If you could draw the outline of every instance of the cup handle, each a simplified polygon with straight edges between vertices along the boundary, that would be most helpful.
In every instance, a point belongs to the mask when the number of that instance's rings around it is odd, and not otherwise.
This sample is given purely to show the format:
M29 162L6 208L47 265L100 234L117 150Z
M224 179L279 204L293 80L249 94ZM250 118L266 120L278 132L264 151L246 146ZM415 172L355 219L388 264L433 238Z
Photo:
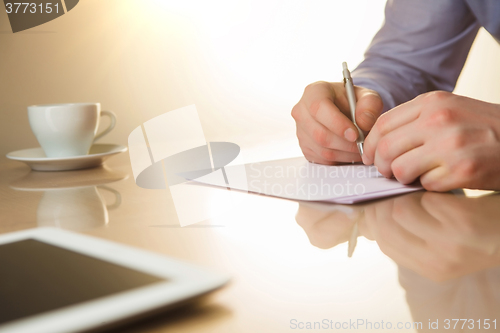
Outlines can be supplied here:
M100 189L106 190L114 194L115 196L115 202L112 204L106 206L107 209L110 210L118 208L121 204L121 194L116 190L107 186L103 185L98 185L97 187Z
M93 143L102 137L107 134L115 127L116 123L116 116L113 112L104 110L102 111L101 112L101 116L106 116L110 118L110 125L104 131L94 137Z

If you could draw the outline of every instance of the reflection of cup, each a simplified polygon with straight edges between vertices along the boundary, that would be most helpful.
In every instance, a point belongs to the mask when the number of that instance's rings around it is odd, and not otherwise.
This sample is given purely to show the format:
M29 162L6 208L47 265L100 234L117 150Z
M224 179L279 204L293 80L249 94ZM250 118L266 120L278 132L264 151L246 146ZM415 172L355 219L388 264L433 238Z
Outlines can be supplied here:
M111 111L101 111L100 103L70 103L66 104L37 105L28 107L28 116L31 128L47 157L63 157L87 155L93 142L108 133L114 128L116 121L116 116ZM96 136L101 114L107 116L111 119L110 125L101 133Z
M121 197L118 191L103 185L98 186L90 186L77 188L59 189L54 189L45 191L37 209L37 221L39 226L53 226L68 229L80 229L96 227L107 224L109 220L108 215L108 210L116 208L121 204ZM97 188L112 192L116 198L114 203L106 206L102 197Z
M128 175L120 172L114 171L105 166L92 169L74 171L52 172L48 173L30 172L10 184L11 188L21 191L42 191L43 195L38 205L37 212L37 222L39 226L54 226L69 229L82 229L103 226L109 222L108 211L119 207L121 203L121 196L119 192L106 185L128 178ZM106 206L100 190L104 190L114 194L113 203Z

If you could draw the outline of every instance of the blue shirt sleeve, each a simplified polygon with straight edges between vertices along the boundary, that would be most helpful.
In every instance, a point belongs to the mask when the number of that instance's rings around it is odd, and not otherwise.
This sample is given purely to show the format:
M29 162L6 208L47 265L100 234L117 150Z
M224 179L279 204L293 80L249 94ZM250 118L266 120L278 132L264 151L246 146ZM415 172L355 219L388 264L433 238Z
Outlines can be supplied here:
M365 54L365 59L353 72L353 81L356 85L366 87L377 91L382 97L385 111L412 99L420 94L434 90L452 91L464 64L471 46L480 26L472 12L463 0L388 0L385 10L385 22L374 38Z

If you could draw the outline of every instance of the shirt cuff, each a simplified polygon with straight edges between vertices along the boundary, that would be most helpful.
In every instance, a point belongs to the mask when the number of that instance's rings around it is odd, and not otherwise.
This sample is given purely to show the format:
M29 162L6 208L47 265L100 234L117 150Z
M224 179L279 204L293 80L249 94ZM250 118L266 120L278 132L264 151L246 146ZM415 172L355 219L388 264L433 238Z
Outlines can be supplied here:
M383 113L395 107L396 103L392 95L388 91L378 84L375 80L362 77L357 77L354 75L352 75L354 85L370 89L376 91L380 96L383 102Z

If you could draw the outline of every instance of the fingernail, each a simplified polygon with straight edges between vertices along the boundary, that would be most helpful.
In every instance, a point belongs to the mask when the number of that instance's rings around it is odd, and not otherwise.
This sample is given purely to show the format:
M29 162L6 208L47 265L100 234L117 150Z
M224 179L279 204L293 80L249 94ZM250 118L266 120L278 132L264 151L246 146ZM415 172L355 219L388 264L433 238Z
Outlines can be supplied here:
M355 131L353 129L349 128L345 131L344 136L348 141L352 142L356 141L357 137L357 135Z

